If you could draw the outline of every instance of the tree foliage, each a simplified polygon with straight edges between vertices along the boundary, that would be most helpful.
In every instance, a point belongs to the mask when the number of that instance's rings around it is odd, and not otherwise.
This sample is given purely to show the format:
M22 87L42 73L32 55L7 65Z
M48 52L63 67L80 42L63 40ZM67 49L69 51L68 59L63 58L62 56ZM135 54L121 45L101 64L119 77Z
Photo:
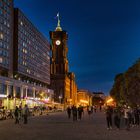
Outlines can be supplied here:
M110 92L110 95L115 99L118 104L124 102L130 104L128 105L133 105L140 104L140 60L138 60L137 62L124 73L119 74L115 77L114 82L114 84Z

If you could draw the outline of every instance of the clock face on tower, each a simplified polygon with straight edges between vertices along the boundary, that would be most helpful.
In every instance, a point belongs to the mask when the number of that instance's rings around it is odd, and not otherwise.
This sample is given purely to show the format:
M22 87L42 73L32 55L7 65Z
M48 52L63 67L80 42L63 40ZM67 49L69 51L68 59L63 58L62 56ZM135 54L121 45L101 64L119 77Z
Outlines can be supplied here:
M60 40L56 40L55 44L56 42L56 45L60 45L61 43L61 41Z

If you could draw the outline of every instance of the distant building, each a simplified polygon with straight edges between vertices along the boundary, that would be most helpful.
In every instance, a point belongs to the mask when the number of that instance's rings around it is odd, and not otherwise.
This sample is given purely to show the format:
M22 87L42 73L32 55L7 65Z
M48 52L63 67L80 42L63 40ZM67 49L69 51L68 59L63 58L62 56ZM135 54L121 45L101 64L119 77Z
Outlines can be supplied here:
M92 92L93 96L95 97L99 97L103 99L105 99L105 94L102 92Z
M67 44L68 36L67 32L62 30L62 29L60 26L60 21L58 18L58 24L55 31L51 31L50 33L51 45L52 54L51 63L51 88L54 89L54 98L56 102L58 102L63 103L65 107L68 105L76 104L76 100L77 86L75 81L75 77L74 73L69 72L68 57L67 59L68 48Z
M92 105L92 97L93 97L91 92L90 92L87 90L81 89L77 91L77 105L90 106Z
M105 99L106 97L104 93L102 92L93 92L92 94L93 96L93 100L92 98L93 105L98 105L96 106L103 105L105 103Z

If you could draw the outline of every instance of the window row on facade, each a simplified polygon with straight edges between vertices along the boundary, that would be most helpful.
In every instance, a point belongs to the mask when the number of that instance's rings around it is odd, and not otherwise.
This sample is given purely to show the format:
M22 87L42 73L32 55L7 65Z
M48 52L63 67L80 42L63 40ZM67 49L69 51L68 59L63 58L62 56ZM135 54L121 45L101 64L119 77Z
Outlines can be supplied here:
M5 95L5 97L9 96L11 98L13 97L20 98L33 97L36 98L40 96L38 94L40 91L28 88L25 88L11 85L7 85L3 83L0 83L0 95L2 96L3 94L3 98ZM7 93L7 89L8 91L8 96ZM20 94L22 93L22 95ZM22 89L22 92L21 91Z

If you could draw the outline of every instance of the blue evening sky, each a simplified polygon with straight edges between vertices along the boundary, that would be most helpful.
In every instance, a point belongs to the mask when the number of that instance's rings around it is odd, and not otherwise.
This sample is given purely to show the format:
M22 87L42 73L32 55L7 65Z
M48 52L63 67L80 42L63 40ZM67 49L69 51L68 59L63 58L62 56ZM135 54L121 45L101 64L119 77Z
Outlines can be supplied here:
M61 25L63 29L67 31L69 35L68 46L69 51L68 53L70 70L76 74L76 79L79 89L87 89L91 91L102 91L107 94L110 90L114 80L115 75L125 71L139 58L140 54L140 0L15 0L15 6L20 8L24 13L39 30L49 39L49 32L55 29L57 22L55 18L54 18L59 10L61 17Z

